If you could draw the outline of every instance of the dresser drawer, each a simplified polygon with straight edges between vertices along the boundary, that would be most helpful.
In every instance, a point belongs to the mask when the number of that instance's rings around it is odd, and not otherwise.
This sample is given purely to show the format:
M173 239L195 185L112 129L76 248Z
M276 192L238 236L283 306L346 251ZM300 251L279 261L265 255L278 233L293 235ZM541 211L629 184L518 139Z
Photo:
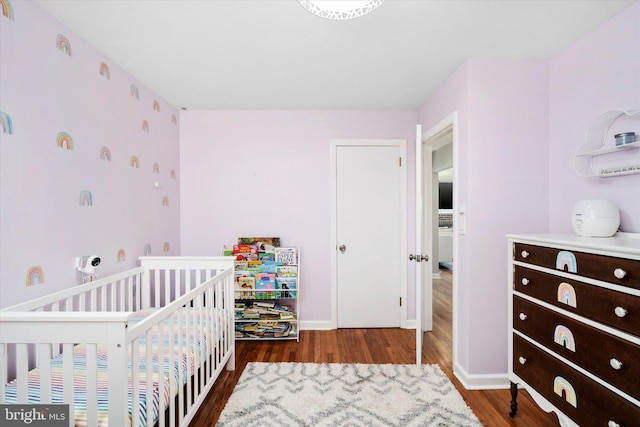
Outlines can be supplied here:
M640 297L635 296L588 284L576 280L572 280L516 265L514 275L514 290L526 294L568 311L640 337Z
M536 341L552 351L575 363L608 383L633 396L640 396L640 346L634 344L574 320L514 295L513 306L513 327Z
M597 426L608 426L611 420L622 427L637 427L640 419L640 407L634 405L550 355L514 334L513 339L513 361L514 373L580 426L586 427Z
M640 289L640 261L622 258L564 250L520 243L516 243L514 256L515 260L535 265L567 272L594 279Z

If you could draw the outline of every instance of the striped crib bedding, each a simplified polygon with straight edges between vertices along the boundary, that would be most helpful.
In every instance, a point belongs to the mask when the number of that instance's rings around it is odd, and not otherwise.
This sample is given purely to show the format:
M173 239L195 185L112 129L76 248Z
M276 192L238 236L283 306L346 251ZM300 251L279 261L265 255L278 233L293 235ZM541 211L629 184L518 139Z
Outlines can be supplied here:
M205 358L211 355L213 346L218 338L215 327L216 321L224 322L223 318L213 319L201 319L194 315L194 309L184 308L162 322L162 328L153 325L148 334L139 337L138 358L132 358L132 347L129 343L128 382L129 390L128 401L129 424L132 425L133 360L138 359L138 390L140 410L140 426L152 426L166 407L168 400L174 398L178 390L178 385L184 385L189 375L193 375ZM86 404L87 394L87 349L85 344L79 344L74 347L74 402L75 426L87 426ZM108 426L108 401L109 379L107 373L107 353L105 345L97 345L98 425L104 427ZM51 404L63 404L63 359L61 354L52 359L51 374ZM28 403L40 403L40 370L36 368L29 372ZM17 403L17 386L15 380L6 385L5 396L5 404ZM137 311L129 322L130 327L136 324L157 310L148 309ZM152 395L150 400L147 395L147 370L150 365L152 372ZM173 341L173 372L169 372L169 343ZM151 340L152 358L151 363L147 363L147 336ZM152 404L153 422L146 422L147 404ZM159 409L159 394L160 386L164 395L165 408ZM159 360L160 341L163 345L163 360ZM158 382L158 372L162 365L162 373ZM159 330L163 330L163 336L159 337ZM225 325L219 324L222 329ZM170 327L173 332L169 334Z

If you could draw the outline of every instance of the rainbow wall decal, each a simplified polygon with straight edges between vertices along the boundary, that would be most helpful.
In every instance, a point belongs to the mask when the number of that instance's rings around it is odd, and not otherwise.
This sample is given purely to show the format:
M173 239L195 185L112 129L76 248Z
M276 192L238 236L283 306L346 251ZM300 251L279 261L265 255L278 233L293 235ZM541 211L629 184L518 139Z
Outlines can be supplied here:
M156 100L154 100L153 103L153 110L157 112L160 112L160 106L158 101Z
M80 192L79 201L79 205L82 206L92 206L92 196L91 192L87 190L84 190Z
M149 124L147 120L143 120L142 123L142 130L145 132L149 133Z
M577 308L577 297L573 286L565 282L563 282L558 285L557 296L558 301L574 308Z
M62 148L66 148L68 150L74 150L73 138L67 133L65 132L60 132L57 136L56 142L58 147Z
M69 40L64 35L60 34L58 34L56 40L56 47L61 51L69 56L72 56L71 46Z
M173 178L175 181L176 177L176 171L173 169L172 168L170 175L172 180Z
M152 251L151 250L151 245L148 243L144 245L143 254L145 256L151 255Z
M577 408L577 397L574 389L572 385L564 378L560 376L556 376L554 380L554 392L559 396L564 397L565 400L575 408Z
M164 242L163 249L164 252L169 252L170 250L170 246L169 242Z
M13 10L11 4L8 0L0 0L0 6L2 10L2 15L9 19L13 21L14 19L14 15Z
M111 161L111 153L109 147L105 146L102 146L100 150L100 159L108 161Z
M43 270L40 265L30 267L27 271L26 278L26 285L27 287L44 283L44 275Z
M137 156L136 157L135 155L131 157L130 162L130 166L134 168L139 168L140 166L139 160Z
M0 128L2 128L2 133L12 134L13 133L12 122L11 118L7 113L0 111Z
M126 253L124 249L119 249L117 253L117 262L124 262L126 259Z
M177 116L174 114L172 114L171 119L172 123L177 124Z
M561 345L571 351L576 353L576 344L572 333L570 329L563 325L556 325L554 333L554 342Z
M560 251L557 256L556 261L556 269L562 270L571 273L577 273L577 263L576 258L574 254L568 251Z
M101 62L99 71L101 75L107 79L110 79L110 72L109 68L107 64L103 62Z
M130 92L131 96L137 99L139 99L139 91L138 87L134 84L131 84L130 88Z
M158 163L154 163L153 166L153 173L157 173L157 174L161 173L159 171L159 167Z
M169 200L167 196L164 196L162 200L162 206L169 206Z

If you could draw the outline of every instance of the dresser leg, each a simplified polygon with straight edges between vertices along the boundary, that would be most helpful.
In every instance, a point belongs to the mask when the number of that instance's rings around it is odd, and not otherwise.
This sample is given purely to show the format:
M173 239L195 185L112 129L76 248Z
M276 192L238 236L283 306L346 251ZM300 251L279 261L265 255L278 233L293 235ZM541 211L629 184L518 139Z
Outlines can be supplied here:
M518 407L517 400L518 391L517 384L513 382L510 382L510 390L512 399L510 403L510 407L511 411L509 412L509 416L512 418L516 415Z

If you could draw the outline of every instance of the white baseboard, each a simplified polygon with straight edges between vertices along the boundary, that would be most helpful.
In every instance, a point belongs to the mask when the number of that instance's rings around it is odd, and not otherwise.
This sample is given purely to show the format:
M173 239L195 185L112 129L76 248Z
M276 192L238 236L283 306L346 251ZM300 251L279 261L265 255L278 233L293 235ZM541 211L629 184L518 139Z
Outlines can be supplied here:
M301 330L331 330L336 329L336 326L330 321L300 321L299 328Z
M466 389L471 390L503 389L507 389L511 386L506 373L502 374L468 374L459 364L455 364L453 372L454 374Z
M437 280L441 279L441 273L439 272L435 273L432 273L432 279L436 279Z
M299 328L301 330L333 330L338 328L330 321L300 321ZM407 320L405 324L404 329L415 329L416 324L415 319Z

